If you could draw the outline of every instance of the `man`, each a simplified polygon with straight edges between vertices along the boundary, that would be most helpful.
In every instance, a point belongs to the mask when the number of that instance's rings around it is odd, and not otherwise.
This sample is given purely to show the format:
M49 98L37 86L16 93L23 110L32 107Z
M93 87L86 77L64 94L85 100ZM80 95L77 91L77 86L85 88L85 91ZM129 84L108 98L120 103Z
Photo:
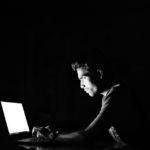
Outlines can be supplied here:
M72 67L74 71L76 71L78 78L80 82L80 86L89 96L93 98L98 97L101 102L101 106L99 108L99 113L88 126L84 129L70 133L66 133L52 132L49 127L43 128L50 132L47 137L51 139L56 139L54 140L67 143L78 142L83 142L88 140L99 139L100 142L104 140L114 143L116 148L125 147L129 145L135 145L136 137L140 136L140 132L142 127L141 109L139 109L136 101L134 101L134 97L128 88L121 83L114 80L114 77L109 63L102 53L101 54L98 50L94 50L89 52L91 53L85 52L80 54L78 58L72 63ZM44 131L42 133L43 127L41 131L34 128L33 131L39 137L45 137Z

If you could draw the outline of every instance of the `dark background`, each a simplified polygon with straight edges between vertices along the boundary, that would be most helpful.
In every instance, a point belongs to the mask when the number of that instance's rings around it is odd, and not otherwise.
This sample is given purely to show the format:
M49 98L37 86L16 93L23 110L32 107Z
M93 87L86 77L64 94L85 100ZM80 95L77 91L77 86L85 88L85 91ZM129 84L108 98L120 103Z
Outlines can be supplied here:
M79 82L75 73L72 72L70 65L67 60L74 54L79 51L78 47L84 45L92 47L103 48L104 52L110 59L117 76L119 78L126 80L136 92L146 113L146 116L149 121L149 86L148 82L149 78L148 71L149 73L149 47L148 40L149 16L150 12L149 7L149 2L130 0L128 1L108 1L104 2L90 1L83 2L79 1L64 1L60 2L52 1L48 3L40 1L33 2L21 2L13 1L6 3L1 11L0 23L1 21L1 26L0 62L0 97L10 98L17 101L22 101L28 108L31 112L35 124L48 124L52 117L59 125L59 122L65 122L65 126L72 126L72 124L76 122L77 126L86 125L95 115L98 106L96 102L91 101L91 99L79 89Z

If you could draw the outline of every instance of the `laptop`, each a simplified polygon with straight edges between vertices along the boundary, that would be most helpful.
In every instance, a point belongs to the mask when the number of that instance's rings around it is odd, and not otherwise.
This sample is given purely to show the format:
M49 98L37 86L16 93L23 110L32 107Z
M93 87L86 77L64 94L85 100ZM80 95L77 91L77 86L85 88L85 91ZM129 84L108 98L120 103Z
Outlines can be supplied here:
M6 124L9 137L15 141L15 142L24 143L39 144L49 142L51 141L47 140L49 139L40 141L35 137L33 137L31 131L29 127L29 122L28 124L27 118L25 113L24 108L22 103L14 102L12 102L0 101L4 118Z

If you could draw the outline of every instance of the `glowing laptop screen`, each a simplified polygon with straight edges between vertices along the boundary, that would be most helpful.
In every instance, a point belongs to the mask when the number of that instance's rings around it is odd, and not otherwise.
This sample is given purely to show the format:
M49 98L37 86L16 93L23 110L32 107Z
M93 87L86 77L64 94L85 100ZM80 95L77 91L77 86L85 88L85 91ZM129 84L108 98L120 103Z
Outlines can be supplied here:
M6 122L8 128L9 134L13 134L21 132L29 132L29 128L26 118L24 111L23 106L21 103L5 102L1 101L2 109L4 113L4 115Z

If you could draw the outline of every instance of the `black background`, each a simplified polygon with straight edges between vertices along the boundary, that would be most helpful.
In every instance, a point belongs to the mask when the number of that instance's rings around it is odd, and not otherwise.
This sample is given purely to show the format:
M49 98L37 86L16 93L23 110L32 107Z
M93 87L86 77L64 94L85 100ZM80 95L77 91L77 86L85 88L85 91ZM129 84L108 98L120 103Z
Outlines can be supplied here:
M1 23L1 27L0 62L0 96L11 98L17 101L23 101L28 108L32 113L33 120L37 120L36 124L47 124L52 115L56 122L63 122L70 123L75 121L79 126L88 123L95 114L98 106L97 102L93 102L90 98L79 89L79 82L75 73L72 72L70 65L67 60L75 53L80 50L77 48L83 45L87 45L91 47L103 48L104 52L111 60L115 71L118 77L125 80L133 87L141 101L141 104L145 110L148 120L149 108L149 86L148 82L149 78L148 71L149 73L149 46L148 42L149 32L149 2L130 0L128 1L104 1L106 2L88 1L84 2L78 1L56 1L44 2L12 1L2 5L0 21Z

